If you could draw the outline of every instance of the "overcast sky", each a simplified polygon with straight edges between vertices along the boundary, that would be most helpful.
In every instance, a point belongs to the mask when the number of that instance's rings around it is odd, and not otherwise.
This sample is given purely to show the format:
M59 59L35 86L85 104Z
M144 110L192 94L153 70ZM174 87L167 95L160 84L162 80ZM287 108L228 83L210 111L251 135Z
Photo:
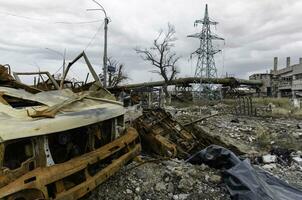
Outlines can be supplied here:
M220 36L225 38L225 43L216 43L224 51L216 55L216 63L219 77L227 72L241 78L247 78L252 72L264 72L271 69L274 55L279 57L279 66L285 66L285 57L290 56L292 64L297 63L299 57L302 57L302 11L302 0L234 0L230 1L222 0L125 0L101 0L100 2L105 8L111 20L109 27L109 38L108 55L124 63L128 74L131 78L131 82L140 82L161 79L157 75L149 72L153 67L144 62L134 51L134 47L149 47L161 28L166 28L168 21L175 26L177 40L175 49L176 53L182 57L178 64L180 71L179 77L194 76L195 60L190 60L190 55L198 46L198 40L186 37L187 35L200 31L200 27L193 27L194 20L203 18L205 4L208 3L210 17L220 23L212 30ZM0 0L0 25L1 29L0 46L0 64L9 63L14 71L29 71L46 70L54 73L62 64L62 56L45 48L54 49L62 54L66 48L68 61L70 61L85 49L96 70L100 72L103 52L103 12L86 12L87 8L98 8L91 0ZM78 64L73 70L70 75L81 79L86 73L83 65ZM93 21L93 23L81 23Z

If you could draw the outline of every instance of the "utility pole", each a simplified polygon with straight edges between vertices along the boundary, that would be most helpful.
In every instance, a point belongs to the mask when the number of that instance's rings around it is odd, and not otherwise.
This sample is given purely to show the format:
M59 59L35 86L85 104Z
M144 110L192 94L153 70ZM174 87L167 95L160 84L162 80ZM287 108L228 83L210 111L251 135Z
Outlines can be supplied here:
M107 61L108 60L107 55L107 36L109 20L106 15L104 22L104 49L103 62L103 66L104 80L103 85L105 89L107 86L107 74L108 70Z
M103 6L95 0L91 0L95 3L101 8L99 9L87 9L87 11L91 11L100 10L104 13L105 16L104 21L104 45L103 62L103 87L106 88L107 86L107 76L108 68L107 63L108 59L107 54L107 42L108 26L109 22L110 22L106 12Z
M208 10L208 6L206 3L204 18L201 20L196 20L193 26L197 26L198 24L202 24L202 28L201 32L191 35L187 35L190 37L196 38L200 40L200 46L196 51L191 54L197 54L197 62L195 72L195 77L199 78L200 82L197 85L197 97L200 98L205 95L209 98L213 98L213 89L214 89L212 84L202 84L202 78L217 78L217 69L215 65L214 55L222 50L214 49L212 42L212 40L224 40L223 38L219 37L211 32L211 25L216 25L219 23L210 20Z
M62 76L63 76L65 72L66 58L66 48L64 49L63 62L63 69Z

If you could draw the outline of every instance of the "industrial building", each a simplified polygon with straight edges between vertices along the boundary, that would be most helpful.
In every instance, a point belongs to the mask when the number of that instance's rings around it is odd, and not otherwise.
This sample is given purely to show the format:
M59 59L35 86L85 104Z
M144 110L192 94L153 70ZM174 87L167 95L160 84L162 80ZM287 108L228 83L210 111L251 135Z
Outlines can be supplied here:
M300 58L298 64L291 65L291 61L290 57L286 57L286 67L278 69L278 57L274 57L273 68L269 73L261 73L253 74L248 78L251 80L260 80L263 82L263 86L260 89L260 96L281 97L297 97L302 96L302 58Z

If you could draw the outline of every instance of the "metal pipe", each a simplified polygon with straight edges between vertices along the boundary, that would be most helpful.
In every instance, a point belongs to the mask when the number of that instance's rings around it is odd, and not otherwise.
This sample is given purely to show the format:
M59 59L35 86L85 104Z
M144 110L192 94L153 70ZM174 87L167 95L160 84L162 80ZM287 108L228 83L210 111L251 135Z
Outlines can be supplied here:
M197 77L188 77L186 78L181 78L170 81L169 81L167 85L174 85L189 84L200 83L200 80L202 83L209 84L220 84L229 86L233 86L235 87L241 85L245 85L250 86L259 87L263 84L262 81L254 80L248 80L233 78L232 77L226 78L204 78L201 80ZM142 87L157 87L162 86L167 83L164 82L166 81L157 81L153 82L147 82L135 84L131 84L119 86L108 88L110 90L115 90L130 89Z

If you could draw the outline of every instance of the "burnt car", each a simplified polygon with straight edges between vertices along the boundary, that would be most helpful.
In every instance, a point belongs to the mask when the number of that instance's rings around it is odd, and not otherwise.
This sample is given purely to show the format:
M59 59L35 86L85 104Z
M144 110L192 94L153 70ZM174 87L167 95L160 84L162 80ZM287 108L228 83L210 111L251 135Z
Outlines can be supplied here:
M140 153L141 149L138 133L132 128L124 129L124 109L122 104L110 98L110 94L100 95L90 91L75 93L68 89L31 93L25 90L8 87L0 87L0 199L14 200L51 199L79 199L88 193L111 176Z

